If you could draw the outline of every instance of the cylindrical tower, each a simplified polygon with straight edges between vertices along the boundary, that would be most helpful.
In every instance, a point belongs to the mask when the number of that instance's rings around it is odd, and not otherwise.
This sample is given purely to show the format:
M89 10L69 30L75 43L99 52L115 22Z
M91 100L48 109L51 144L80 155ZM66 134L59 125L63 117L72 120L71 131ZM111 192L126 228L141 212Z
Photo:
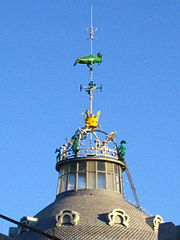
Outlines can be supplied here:
M63 192L75 190L76 191L84 189L102 189L119 193L124 197L124 189L123 182L122 173L126 168L124 161L124 158L117 145L115 141L116 132L108 134L100 130L94 129L89 126L89 128L79 128L71 139L72 140L68 140L68 144L63 145L60 149L57 149L58 153L57 160L56 169L59 173L57 192L57 196ZM77 146L77 152L73 151L76 144ZM89 145L91 140L91 146ZM86 117L85 121L88 119Z

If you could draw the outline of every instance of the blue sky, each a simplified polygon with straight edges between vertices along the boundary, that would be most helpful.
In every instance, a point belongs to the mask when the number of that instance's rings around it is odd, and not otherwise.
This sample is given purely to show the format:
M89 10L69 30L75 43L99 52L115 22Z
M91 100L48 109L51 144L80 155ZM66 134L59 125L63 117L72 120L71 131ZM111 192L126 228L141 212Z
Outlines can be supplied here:
M0 29L0 135L0 153L1 163L0 186L1 191L0 206L0 213L18 220L23 216L33 216L55 199L58 175L55 169L56 158L54 152L57 147L65 143L65 137L71 138L77 128L84 125L82 114L89 106L89 100L87 95L79 90L79 84L87 85L89 81L89 70L83 65L72 66L77 57L88 55L90 51L90 42L86 40L89 36L85 29L90 26L90 7L93 3L93 26L99 28L95 35L96 39L93 43L93 53L101 52L103 56L103 64L94 67L94 80L97 85L103 84L103 92L96 91L94 95L94 112L101 110L99 122L105 132L117 131L117 143L124 139L128 142L126 158L142 207L152 215L160 214L165 222L171 221L177 225L180 224L180 209L179 205L180 193L180 165L179 161L180 151L179 145L180 133L180 105L179 101L180 89L180 1L151 0L147 1L120 0L97 0L91 1L73 0L27 0L1 0ZM0 232L7 234L10 223L0 220ZM125 180L126 195L127 200L135 201L130 193L128 184Z

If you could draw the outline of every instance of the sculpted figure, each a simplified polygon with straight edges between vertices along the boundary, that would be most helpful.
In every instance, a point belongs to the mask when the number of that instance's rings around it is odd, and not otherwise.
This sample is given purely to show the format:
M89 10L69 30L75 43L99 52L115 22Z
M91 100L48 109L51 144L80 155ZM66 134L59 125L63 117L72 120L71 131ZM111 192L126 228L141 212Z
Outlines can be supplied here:
M97 56L92 55L80 57L75 61L74 65L75 67L78 63L83 64L87 64L88 67L92 69L93 68L93 64L96 63L101 64L102 60L102 54L100 53L98 53Z
M117 150L118 150L118 152L119 160L123 161L123 157L124 157L126 153L126 149L123 144L127 144L128 143L124 140L122 140L120 144L120 145Z

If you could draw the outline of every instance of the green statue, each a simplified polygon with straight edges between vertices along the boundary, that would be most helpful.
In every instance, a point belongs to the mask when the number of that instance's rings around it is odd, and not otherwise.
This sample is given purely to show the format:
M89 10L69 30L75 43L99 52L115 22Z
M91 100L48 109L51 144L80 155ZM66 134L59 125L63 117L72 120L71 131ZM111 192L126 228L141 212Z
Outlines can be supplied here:
M73 145L72 147L74 154L75 152L75 157L77 157L79 150L79 143L78 138L76 135L71 138L75 141L73 141Z
M56 161L59 162L60 160L60 149L57 148L55 151L56 154L58 151L58 155L56 157Z
M93 64L96 63L101 64L102 60L102 54L100 53L98 53L97 56L92 55L81 57L76 60L74 64L74 66L78 64L78 63L83 64L87 64L87 66L91 69L93 68Z
M128 143L124 140L123 139L120 143L120 146L118 148L118 153L119 159L123 161L123 157L124 157L126 153L126 149L123 145L123 144L127 144Z

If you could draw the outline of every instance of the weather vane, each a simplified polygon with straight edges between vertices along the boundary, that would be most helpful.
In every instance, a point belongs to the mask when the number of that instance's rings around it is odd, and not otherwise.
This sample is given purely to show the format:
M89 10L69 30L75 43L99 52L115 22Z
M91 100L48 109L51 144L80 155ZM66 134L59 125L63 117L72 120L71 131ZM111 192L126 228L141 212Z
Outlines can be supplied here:
M90 51L91 54L87 56L80 57L75 61L74 65L75 67L78 63L81 64L86 64L90 70L90 84L89 82L88 86L82 87L84 86L80 85L80 90L85 89L88 94L89 94L90 98L90 107L89 116L87 117L92 117L92 109L93 95L93 91L97 89L100 89L102 92L102 85L99 87L97 87L95 83L94 84L92 77L93 79L93 65L96 63L101 64L102 60L102 55L99 51L97 55L98 56L92 55L92 50L93 50L92 46L92 42L95 38L94 37L94 32L98 29L96 28L95 30L92 24L92 12L93 6L91 6L91 25L89 29L87 27L87 29L90 33L89 32L90 37L87 39L90 39L91 42Z

